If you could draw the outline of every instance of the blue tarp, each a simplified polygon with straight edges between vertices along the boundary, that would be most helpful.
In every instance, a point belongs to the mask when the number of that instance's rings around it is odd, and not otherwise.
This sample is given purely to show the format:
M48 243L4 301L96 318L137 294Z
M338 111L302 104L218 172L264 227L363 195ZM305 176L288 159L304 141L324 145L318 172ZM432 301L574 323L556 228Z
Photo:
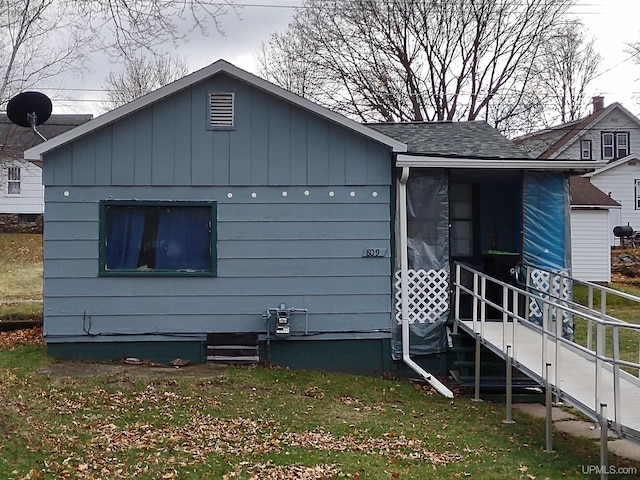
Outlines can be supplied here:
M554 172L525 172L523 178L523 260L525 264L569 276L571 267L570 260L571 247L570 240L570 198L568 177L564 173ZM526 282L530 291L538 293L542 299L551 295L563 299L570 300L572 296L570 280L532 268ZM542 324L542 302L532 302L529 306L529 320ZM563 334L568 339L573 339L573 318L567 314L562 314Z

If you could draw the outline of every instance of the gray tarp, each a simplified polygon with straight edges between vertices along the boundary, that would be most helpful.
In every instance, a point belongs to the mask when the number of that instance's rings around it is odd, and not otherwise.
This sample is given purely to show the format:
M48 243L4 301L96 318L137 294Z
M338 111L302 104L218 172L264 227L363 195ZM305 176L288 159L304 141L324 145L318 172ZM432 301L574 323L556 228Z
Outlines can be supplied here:
M428 277L432 272L434 278L439 278L441 288L444 281L445 292L449 292L450 275L449 252L449 220L448 179L444 170L429 169L428 174L413 169L407 184L407 209L408 255L409 270L423 270ZM410 355L421 355L445 352L448 346L446 327L450 308L448 296L441 305L442 311L437 314L437 318L431 318L427 321L413 321L410 325ZM402 358L401 324L395 322L392 341L393 359ZM400 266L399 259L396 264Z

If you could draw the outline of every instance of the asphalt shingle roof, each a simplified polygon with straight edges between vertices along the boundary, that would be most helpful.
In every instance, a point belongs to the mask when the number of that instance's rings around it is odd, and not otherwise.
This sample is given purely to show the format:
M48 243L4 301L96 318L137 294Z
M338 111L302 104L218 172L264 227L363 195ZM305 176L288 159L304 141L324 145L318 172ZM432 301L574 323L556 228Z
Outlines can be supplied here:
M18 126L14 124L10 121L5 113L0 113L0 159L22 159L25 150L43 142L43 140L29 128ZM45 138L49 139L73 128L92 119L93 114L53 114L46 122L38 126L37 129Z
M570 184L571 204L573 205L611 207L620 207L620 203L609 197L606 193L599 189L590 182L589 179L579 176L572 176L570 179Z
M476 158L496 158L527 159L531 158L525 150L514 143L484 121L468 121L466 122L426 122L404 123L388 123L368 124L367 126L408 145L408 153L413 154L441 156Z

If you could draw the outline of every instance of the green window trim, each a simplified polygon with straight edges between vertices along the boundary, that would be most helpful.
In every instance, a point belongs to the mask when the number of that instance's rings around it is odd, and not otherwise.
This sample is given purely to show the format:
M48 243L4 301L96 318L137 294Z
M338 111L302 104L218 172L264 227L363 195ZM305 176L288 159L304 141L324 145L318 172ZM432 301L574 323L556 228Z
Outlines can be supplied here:
M164 276L172 277L217 276L217 203L213 201L156 201L134 200L100 200L99 225L99 276L131 276L154 277ZM108 268L108 258L111 254L108 250L108 224L110 217L108 211L111 207L123 207L122 211L128 207L130 211L137 211L143 218L138 225L138 236L136 248L140 249L144 239L142 235L147 235L147 218L162 214L152 213L164 209L166 218L174 216L169 214L171 210L192 207L197 207L203 212L209 210L208 225L208 230L201 229L201 234L208 234L208 241L201 237L200 250L208 248L207 257L197 259L208 264L207 268L144 268L147 266ZM158 226L156 225L157 230L152 232L154 241L148 253L155 255L159 244L162 240ZM127 240L126 250L130 245ZM135 262L140 262L137 255ZM201 222L205 219L200 215ZM141 255L142 249L136 254Z

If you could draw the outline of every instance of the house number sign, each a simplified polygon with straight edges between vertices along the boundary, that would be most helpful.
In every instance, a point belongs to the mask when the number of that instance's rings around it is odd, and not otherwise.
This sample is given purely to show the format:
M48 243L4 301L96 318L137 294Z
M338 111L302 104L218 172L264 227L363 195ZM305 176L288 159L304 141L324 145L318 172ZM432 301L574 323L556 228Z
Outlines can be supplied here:
M387 251L386 247L385 249L370 247L368 247L363 250L362 257L385 257L387 252Z

